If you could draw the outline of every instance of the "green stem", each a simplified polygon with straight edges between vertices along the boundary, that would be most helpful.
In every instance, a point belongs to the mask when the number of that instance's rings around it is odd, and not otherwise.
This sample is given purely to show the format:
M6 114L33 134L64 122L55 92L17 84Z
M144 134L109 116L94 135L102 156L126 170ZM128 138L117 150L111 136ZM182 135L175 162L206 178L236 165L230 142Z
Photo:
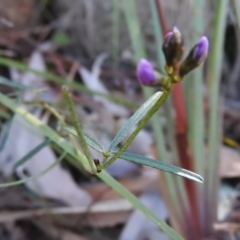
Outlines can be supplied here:
M217 7L215 15L214 28L212 44L211 48L210 61L210 65L208 74L209 84L209 95L210 111L209 142L208 141L209 149L209 159L208 184L207 182L208 190L209 208L212 212L212 221L214 221L216 217L216 208L212 209L212 206L216 206L217 200L217 195L214 194L217 183L219 180L218 172L218 168L219 158L218 159L220 141L221 137L219 137L219 88L221 73L221 69L223 54L223 49L225 28L227 12L227 7L228 1L226 0L224 1L215 1L216 7Z
M129 137L127 140L117 153L107 162L103 165L102 164L102 169L106 168L107 167L112 164L115 160L121 156L121 155L128 147L133 141L138 134L152 117L162 105L164 103L168 96L170 92L170 89L169 91L165 91L153 107L149 111L148 113L143 119L138 126Z
M150 215L149 209L148 209L132 194L118 182L113 182L110 175L109 175L104 171L102 171L102 172L97 175L103 177L104 177L105 181L114 189L118 189L121 190L121 195L122 195L132 203L134 202L134 206L138 209L141 209L142 213L149 217L154 223L157 223L157 226L165 232L171 239L176 240L184 240L184 238L177 234L174 229L169 228L165 221L161 221L161 223L160 224L158 219L154 214Z
M204 175L205 164L204 149L204 117L203 96L202 92L203 76L203 68L199 68L194 71L192 82L193 96L193 103L191 111L193 112L193 121L191 122L191 126L193 133L192 144L196 167L196 170L199 174ZM195 12L196 10L195 17L194 28L197 36L194 39L194 43L201 36L204 28L202 19L204 10L204 0L199 0L195 2Z
M188 111L191 115L189 123L190 135L190 141L192 149L194 160L194 167L196 172L197 172L205 178L206 173L205 169L206 163L206 159L204 139L204 124L204 105L202 89L204 76L203 73L203 69L202 67L195 70L191 75L192 79L189 79L188 85L191 90L187 90L192 94L192 99L190 103L190 108L188 108ZM194 12L193 29L195 30L192 45L194 45L198 39L202 36L204 29L204 21L202 21L205 11L205 0L195 0L194 3ZM206 203L206 193L207 191L205 187L197 185L198 194L199 202L199 208L201 228L202 233L206 232L209 227L207 223L207 217L208 213Z
M150 0L150 4L152 19L153 28L154 32L156 49L156 53L158 62L158 65L161 71L161 72L165 72L164 66L165 60L162 50L162 46L164 37L164 31L159 21L158 13L156 4L155 0Z
M121 9L119 5L119 1L117 0L113 0L113 25L112 32L113 36L112 40L113 52L113 61L116 68L116 66L118 53L119 51L119 43L120 27L119 29L120 23L120 9Z
M73 122L75 128L81 145L84 153L88 161L92 171L94 173L96 172L94 162L86 141L85 140L84 135L82 129L80 125L80 122L75 110L74 107L71 95L67 87L65 85L62 89L65 98L70 111L70 112Z

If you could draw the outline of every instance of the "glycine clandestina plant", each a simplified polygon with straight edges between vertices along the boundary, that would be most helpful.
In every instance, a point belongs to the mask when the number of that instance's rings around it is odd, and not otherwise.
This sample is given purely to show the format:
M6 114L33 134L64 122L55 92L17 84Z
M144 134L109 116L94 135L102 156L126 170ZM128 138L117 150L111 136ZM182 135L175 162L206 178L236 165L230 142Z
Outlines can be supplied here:
M81 144L84 153L89 163L92 173L98 173L113 163L118 158L138 163L159 169L184 177L200 182L203 182L203 178L195 173L167 163L139 155L125 152L125 151L149 120L165 101L169 94L174 84L182 80L185 75L195 68L201 65L207 59L209 43L206 37L202 37L196 45L191 50L185 60L181 62L184 51L183 40L180 32L175 26L172 31L167 34L162 48L166 61L165 69L167 74L165 75L155 70L150 62L144 59L140 60L137 69L137 75L140 82L146 86L158 86L163 88L164 92L157 92L152 96L130 117L111 142L107 150L95 139L82 130L79 120L75 111L70 92L66 86L63 87L63 92L66 100L69 107L71 116L73 120L74 128L67 126L61 115L54 109L46 104L42 106L52 112L58 119L61 124L63 130L67 131L69 139L76 145L71 135L77 136ZM23 183L39 177L47 172L55 166L55 164L36 176L15 182L0 185L0 187L4 187L11 186ZM93 159L89 150L89 146L102 153L103 158L101 162L99 159ZM36 151L49 143L48 140L38 146L32 152ZM118 144L124 140L128 135L127 139L120 149L117 149ZM140 123L133 132L128 136L136 124ZM24 161L30 158L27 156L18 162ZM60 162L63 157L60 157L59 160Z
M137 70L137 75L141 83L146 86L158 86L162 88L164 92L157 92L150 97L133 115L120 130L111 142L108 149L104 149L102 145L97 140L90 136L82 130L78 117L75 111L70 92L66 87L63 87L63 92L70 110L71 118L73 121L74 128L67 126L63 116L58 113L56 109L45 103L41 106L52 113L58 119L61 126L60 131L65 130L65 135L73 144L69 143L56 132L40 121L23 108L20 107L7 97L0 93L1 97L1 103L13 111L21 116L33 125L38 127L42 131L47 138L18 162L15 167L19 166L27 161L35 154L52 141L65 150L57 161L45 170L34 176L17 181L8 183L0 184L0 187L8 187L24 183L37 178L48 172L68 154L79 161L75 162L70 158L71 163L80 168L78 164L80 160L83 166L88 170L95 174L131 202L136 208L140 210L153 221L169 236L176 240L183 240L174 230L170 228L143 205L129 192L114 179L103 170L111 164L118 158L120 158L159 169L199 182L203 182L203 178L197 174L162 161L159 161L139 155L125 152L127 148L132 142L141 130L162 105L167 98L174 84L182 80L186 74L204 62L208 53L208 40L204 37L192 48L185 60L181 61L184 51L183 43L181 34L176 27L171 32L166 35L163 46L163 50L166 60L166 74L161 73L154 69L151 63L144 59L140 60ZM102 159L93 159L89 147L93 148L102 154ZM78 150L78 146L75 141L72 135L77 135L82 147L83 153ZM118 149L118 144L128 137L120 149ZM131 131L139 122L139 124L133 132Z
M158 86L162 88L164 92L157 92L151 97L130 117L111 142L107 150L105 150L101 144L97 140L83 132L82 130L74 108L69 90L65 87L63 87L63 92L68 104L75 129L65 125L63 129L69 133L77 136L81 144L83 151L87 158L93 174L95 174L106 168L119 158L129 161L131 161L156 168L181 176L197 181L203 182L203 178L196 174L187 170L159 161L139 155L125 152L125 151L141 130L166 100L174 84L182 80L185 75L195 68L201 65L207 59L209 45L207 37L202 37L199 41L190 51L186 58L181 62L184 52L184 46L182 36L177 27L174 27L172 31L166 34L162 48L166 61L165 69L167 74L163 74L156 70L150 62L145 59L140 60L137 69L137 76L141 84L154 87ZM92 158L88 146L93 148L102 153L103 159L101 160ZM123 141L127 137L127 139L120 149L117 148L118 144ZM138 125L134 131L129 136L129 134L137 123Z

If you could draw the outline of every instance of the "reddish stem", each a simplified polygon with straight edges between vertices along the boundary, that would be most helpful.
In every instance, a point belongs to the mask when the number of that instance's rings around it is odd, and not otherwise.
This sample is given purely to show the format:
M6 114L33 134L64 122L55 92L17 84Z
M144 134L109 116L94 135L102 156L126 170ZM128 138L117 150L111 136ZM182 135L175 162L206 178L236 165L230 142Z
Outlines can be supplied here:
M167 32L167 27L166 18L164 14L161 2L161 0L155 0L156 6L157 6L159 21L162 27L164 34L168 33Z
M179 155L181 163L181 167L193 171L194 167L192 159L189 153L188 145L187 132L187 120L186 107L183 86L181 82L174 86L173 91L173 100L175 108L176 114L176 137ZM189 201L191 204L191 222L194 226L193 225L194 231L194 238L199 237L200 235L200 225L198 207L198 196L196 187L194 182L185 178L186 191L187 190Z
M182 82L180 82L174 86L173 91L173 100L176 113L176 137L178 149L179 156L182 167L192 171L194 171L194 167L192 158L189 153L189 147L187 135L187 114L184 91ZM191 205L191 215L190 219L193 229L193 235L195 239L200 236L200 228L199 207L197 189L193 181L186 180L185 182L186 188ZM159 20L163 30L166 35L167 31L167 27L165 15L162 7L161 0L155 0L158 12ZM193 239L191 238L192 233L188 233L189 239Z

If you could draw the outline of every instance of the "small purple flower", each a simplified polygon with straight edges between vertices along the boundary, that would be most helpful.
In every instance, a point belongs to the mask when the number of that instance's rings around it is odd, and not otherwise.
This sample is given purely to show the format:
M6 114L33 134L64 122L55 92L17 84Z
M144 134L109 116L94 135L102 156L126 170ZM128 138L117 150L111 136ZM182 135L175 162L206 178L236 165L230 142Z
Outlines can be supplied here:
M151 85L155 83L158 80L154 70L153 66L150 62L145 59L141 59L138 65L137 70L137 76L140 82L144 85Z
M203 36L196 45L194 50L193 57L197 59L199 65L205 61L207 57L208 53L209 46L209 42L207 38L204 36Z

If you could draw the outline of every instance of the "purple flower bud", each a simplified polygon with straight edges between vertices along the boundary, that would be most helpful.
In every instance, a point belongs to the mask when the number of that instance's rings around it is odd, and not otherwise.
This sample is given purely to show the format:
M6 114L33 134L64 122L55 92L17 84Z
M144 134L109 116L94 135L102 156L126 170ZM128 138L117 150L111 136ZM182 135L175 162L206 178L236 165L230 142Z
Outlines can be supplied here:
M181 33L177 27L175 25L173 29L173 34L176 40L176 42L180 44L181 42L182 44L182 37Z
M183 55L183 41L181 33L177 27L174 27L172 31L171 31L166 34L162 48L166 60L166 64L168 67L172 67L176 69L178 64L181 59Z
M157 75L156 77L155 71L152 64L148 61L145 59L141 59L138 65L137 70L137 76L140 82L144 85L150 85L154 84L157 80Z
M179 72L181 76L183 76L185 75L195 68L202 64L206 59L208 55L209 43L208 39L204 36L198 41L198 42L191 50L186 58L183 62L180 67L180 71Z
M198 60L198 63L199 65L205 61L207 57L208 53L209 46L209 42L207 38L204 36L203 36L196 45L196 47L193 54L194 54L194 58Z
M165 35L165 39L164 42L165 46L168 46L170 42L170 41L172 38L174 34L171 30L170 32L169 32Z

